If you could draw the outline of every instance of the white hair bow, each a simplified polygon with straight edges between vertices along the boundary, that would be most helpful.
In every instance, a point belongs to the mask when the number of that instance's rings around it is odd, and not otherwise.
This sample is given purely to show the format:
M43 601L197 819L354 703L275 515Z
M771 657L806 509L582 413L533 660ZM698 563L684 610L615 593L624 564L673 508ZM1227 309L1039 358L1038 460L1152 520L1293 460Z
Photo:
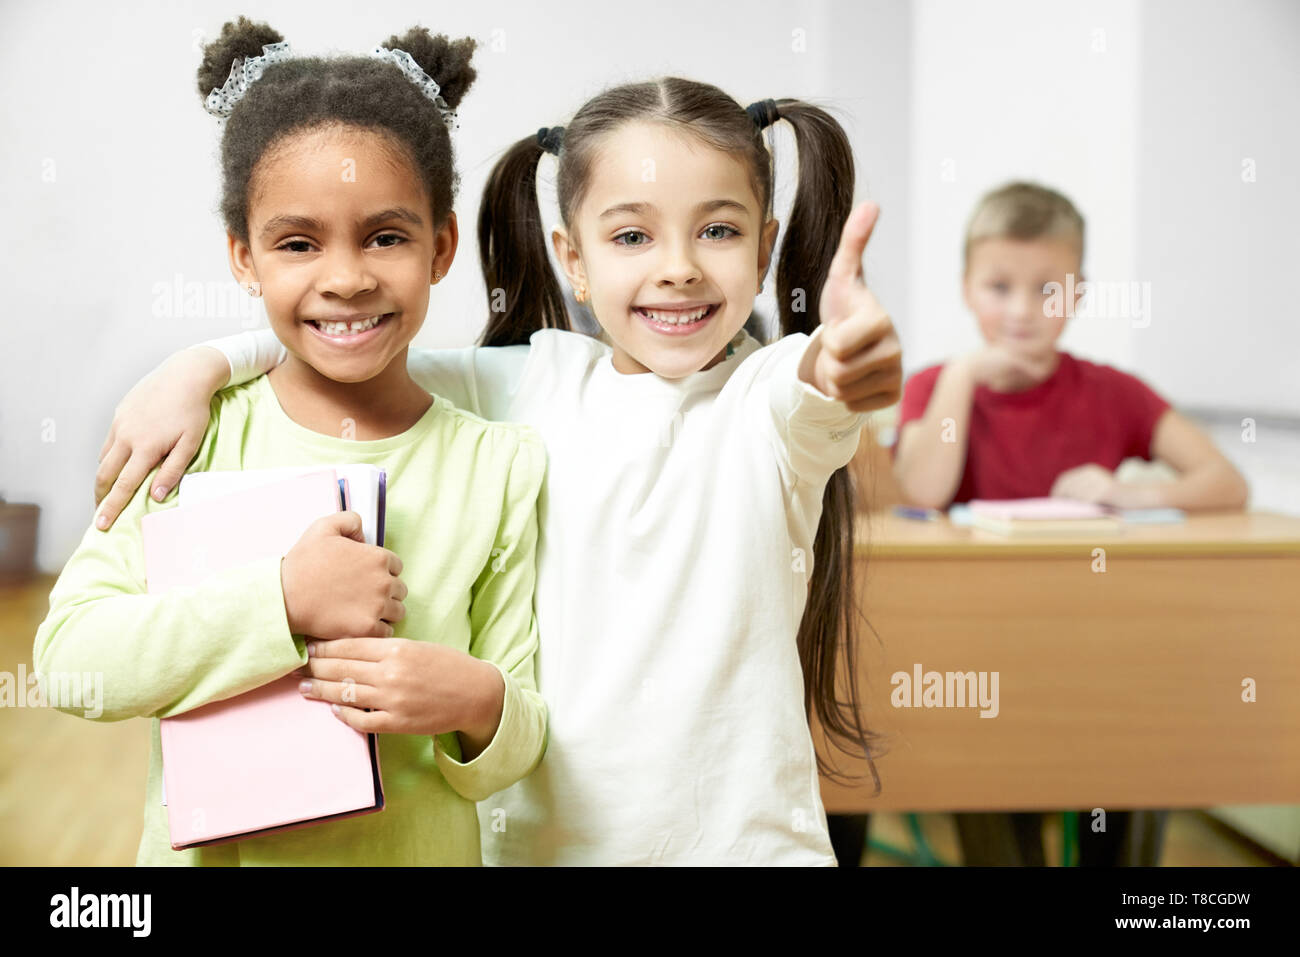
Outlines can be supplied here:
M244 58L233 63L228 78L220 89L214 88L205 100L205 110L224 121L247 92L248 88L261 77L268 66L292 58L289 42L283 41L262 46L263 55ZM426 74L414 59L405 51L376 46L368 56L392 63L436 105L448 129L453 130L457 127L456 115L441 95L439 84Z

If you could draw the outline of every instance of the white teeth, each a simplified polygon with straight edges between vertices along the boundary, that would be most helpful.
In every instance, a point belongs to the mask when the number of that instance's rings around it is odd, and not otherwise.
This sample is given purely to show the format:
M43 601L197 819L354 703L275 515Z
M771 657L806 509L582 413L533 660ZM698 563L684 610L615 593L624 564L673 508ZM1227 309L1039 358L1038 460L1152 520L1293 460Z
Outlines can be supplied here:
M373 316L365 319L348 322L344 321L319 321L317 324L322 331L330 335L341 336L355 334L366 331L378 324L382 316Z
M701 320L711 307L707 306L688 312L659 312L645 309L639 310L654 321L666 324L676 325L689 323Z

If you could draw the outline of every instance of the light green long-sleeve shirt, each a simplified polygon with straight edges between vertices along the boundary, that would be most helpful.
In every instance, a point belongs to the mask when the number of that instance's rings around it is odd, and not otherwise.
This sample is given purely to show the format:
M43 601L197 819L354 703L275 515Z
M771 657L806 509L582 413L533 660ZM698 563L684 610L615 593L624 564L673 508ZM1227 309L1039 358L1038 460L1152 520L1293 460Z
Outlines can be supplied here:
M142 515L175 507L175 496L163 504L149 499L147 479L109 532L89 529L52 590L50 613L35 635L34 666L45 675L102 674L101 721L146 716L154 718L143 833L136 863L200 865L379 864L480 864L481 858L475 803L526 776L542 758L546 737L546 707L535 686L534 661L538 638L533 609L537 531L536 505L545 469L545 448L530 427L482 420L437 397L427 413L405 433L380 440L353 441L320 434L297 425L283 411L266 376L220 393L213 399L213 417L190 472L319 464L368 463L388 469L385 546L400 555L408 591L405 619L395 625L395 637L438 642L493 663L504 675L506 691L500 726L487 748L470 762L462 762L457 735L381 735L377 739L387 807L377 813L207 848L171 851L162 796L158 719L236 695L291 672L307 662L303 639L289 633L277 559L266 559L223 573L196 587L147 595L140 531Z

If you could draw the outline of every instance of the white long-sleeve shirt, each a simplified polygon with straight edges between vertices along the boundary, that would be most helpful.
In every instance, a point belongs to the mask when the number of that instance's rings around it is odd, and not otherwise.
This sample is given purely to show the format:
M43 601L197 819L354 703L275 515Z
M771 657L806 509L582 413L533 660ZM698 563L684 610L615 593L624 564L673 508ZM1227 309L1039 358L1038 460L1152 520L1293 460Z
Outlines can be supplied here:
M813 545L828 477L853 457L864 417L799 380L796 371L811 338L800 333L764 347L742 330L732 342L734 353L713 368L675 380L614 370L610 346L586 335L542 329L524 346L410 351L409 369L420 385L487 419L529 423L548 447L548 474L539 503L537 615L539 690L549 705L549 741L544 760L530 776L478 805L485 864L833 864L808 721L796 637L813 571ZM235 383L273 366L283 355L272 334L265 332L210 342L228 355Z

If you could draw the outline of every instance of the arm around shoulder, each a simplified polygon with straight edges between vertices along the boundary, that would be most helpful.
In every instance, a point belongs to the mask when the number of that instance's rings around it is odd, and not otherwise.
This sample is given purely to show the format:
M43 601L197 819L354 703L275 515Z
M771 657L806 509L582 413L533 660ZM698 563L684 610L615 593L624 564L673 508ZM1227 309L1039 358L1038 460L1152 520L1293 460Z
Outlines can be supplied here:
M239 333L204 342L198 348L208 347L220 353L227 360L228 374L220 388L242 384L270 371L283 362L287 355L287 351L270 328Z
M195 454L209 422L209 405L215 393L231 384L241 384L275 367L286 353L270 329L215 340L177 352L129 390L116 409L95 478L95 502L102 502L98 518L102 530L110 527L150 471L162 463L151 485L151 494L162 501L177 484Z

